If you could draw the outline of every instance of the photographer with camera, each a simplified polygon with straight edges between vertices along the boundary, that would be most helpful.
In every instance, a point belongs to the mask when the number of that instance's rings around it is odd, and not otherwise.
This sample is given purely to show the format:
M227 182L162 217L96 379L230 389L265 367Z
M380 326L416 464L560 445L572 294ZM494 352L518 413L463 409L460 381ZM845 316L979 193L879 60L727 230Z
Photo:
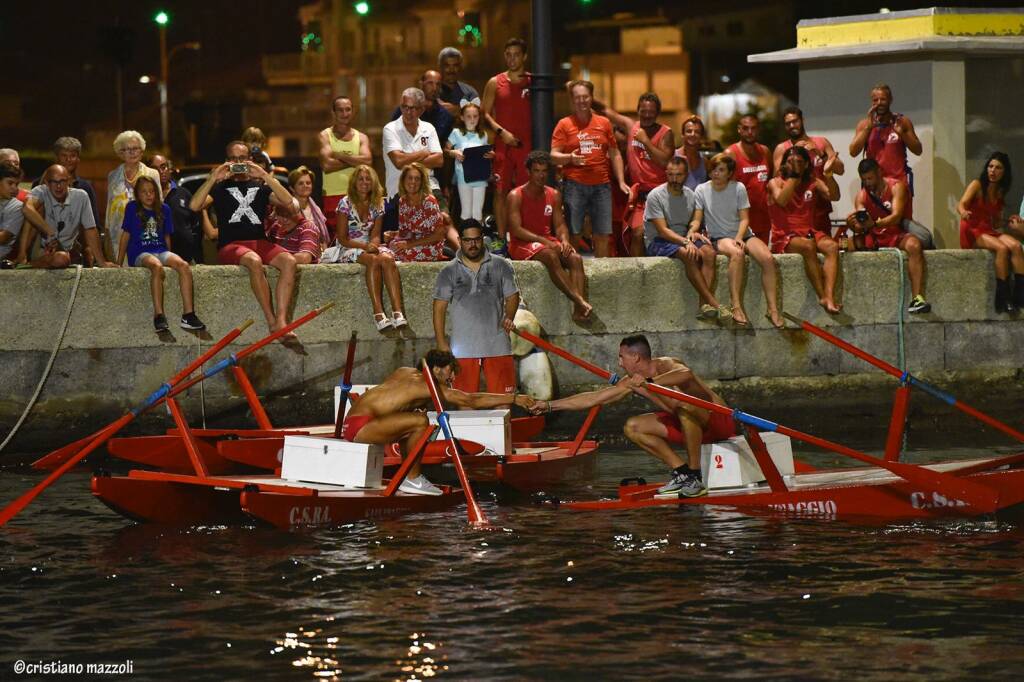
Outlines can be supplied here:
M908 255L908 273L911 284L912 299L907 311L912 314L929 313L932 307L924 298L925 269L924 246L919 238L906 230L904 226L912 219L909 191L905 181L883 177L878 162L872 159L862 159L858 166L862 187L854 201L856 210L848 215L846 221L848 227L853 233L853 242L857 249L874 250L881 248L898 248Z
M912 121L905 115L893 112L891 108L893 97L891 89L887 84L879 83L870 92L871 104L866 117L859 122L849 148L850 155L855 158L864 152L865 157L877 161L883 177L903 180L907 185L911 198L913 194L913 174L908 164L907 151L919 156L923 153L923 146L915 131Z
M243 141L231 141L226 148L226 161L212 170L208 178L191 199L190 208L196 213L213 204L217 218L217 228L211 229L204 224L208 238L218 241L218 263L228 265L240 265L248 270L251 286L271 331L275 331L287 325L287 313L294 290L296 261L292 254L267 240L264 225L270 203L292 213L298 210L297 201L276 178L251 160L249 147ZM276 311L272 304L270 288L264 269L264 263L278 269L280 273L276 289ZM283 336L283 341L296 340L294 333Z

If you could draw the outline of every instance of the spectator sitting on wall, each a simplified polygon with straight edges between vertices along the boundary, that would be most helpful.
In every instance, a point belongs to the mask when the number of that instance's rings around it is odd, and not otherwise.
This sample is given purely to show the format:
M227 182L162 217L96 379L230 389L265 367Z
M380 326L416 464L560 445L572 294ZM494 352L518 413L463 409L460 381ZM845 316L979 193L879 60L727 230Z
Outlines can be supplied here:
M171 268L177 272L182 302L182 316L179 324L184 329L200 331L206 327L195 314L193 304L193 280L189 264L170 250L173 225L169 207L158 200L159 192L158 183L147 176L139 176L134 191L135 199L126 206L118 251L120 255L119 265L123 266L126 261L133 267L146 267L150 272L151 293L154 307L153 325L157 333L169 330L163 306L164 266Z
M281 246L295 257L297 264L316 264L329 242L334 240L326 234L326 222L318 206L309 199L313 188L313 175L311 170L304 166L300 166L289 174L289 188L296 200L296 205L279 208L270 208L266 222L267 237L270 241Z
M105 216L106 233L103 238L112 258L118 260L116 248L120 241L120 231L124 216L125 207L134 197L133 191L135 180L141 175L147 175L159 184L160 180L158 172L142 163L143 154L147 145L141 134L133 130L127 130L120 133L115 139L113 145L114 151L124 161L107 176L107 200ZM163 201L162 191L159 198Z
M43 183L32 189L23 209L25 218L35 229L22 230L20 245L22 263L29 258L35 231L40 232L44 254L31 262L32 267L45 268L63 268L82 261L81 250L77 243L80 230L84 230L87 247L102 267L116 267L115 263L107 261L100 246L98 233L87 194L83 190L71 188L68 174L64 167L56 164L49 167L43 177Z
M1024 254L1021 242L1010 234L1000 233L999 228L1003 226L1003 211L1006 197L1012 184L1012 170L1009 157L1004 152L996 151L990 154L978 178L970 182L958 204L958 211L961 217L960 230L960 248L978 248L993 252L996 282L995 297L995 312L1011 314L1019 308L1024 308ZM1010 220L1012 229L1019 230L1023 227L1019 215ZM1010 277L1011 267L1014 275L1014 281L1011 288Z
M710 289L708 281L701 269L702 263L709 260L713 269L716 255L709 239L700 232L700 224L691 222L696 208L696 194L686 185L687 165L686 157L674 156L666 167L666 183L655 188L649 192L645 206L644 232L646 255L650 257L678 258L683 264L687 278L699 296L700 304L698 319L705 320L719 319L725 321L732 317L730 308L720 304Z
M384 331L394 325L383 309L382 286L387 289L395 320L400 323L395 326L401 326L405 321L400 277L393 252L381 244L384 207L383 191L376 173L368 164L356 168L351 181L349 194L339 201L336 233L340 250L338 262L362 264L365 269L366 284L370 297L377 331Z
M486 382L486 390L493 393L515 393L516 375L509 336L520 298L512 266L506 259L492 254L484 247L482 226L473 219L462 225L461 247L455 258L439 272L435 287L433 305L433 326L438 349L451 352L458 359L459 369L453 384L456 389L472 393L478 391L481 370ZM446 320L450 310L451 317L451 335L446 334Z
M442 250L447 230L447 223L435 197L431 195L428 189L427 171L422 164L414 163L403 169L400 178L397 233L384 233L387 244L399 262L433 262L446 260ZM393 321L394 326L400 326L397 312Z
M589 318L593 308L586 299L586 278L581 257L572 245L563 212L561 195L555 188L545 185L551 166L550 155L542 150L535 150L525 159L529 180L509 193L508 202L509 255L513 260L536 260L545 266L552 281L573 304L573 319L579 322Z
M353 103L349 97L343 95L334 98L332 105L333 124L319 133L319 152L321 167L323 174L323 212L326 217L327 227L330 233L335 232L337 207L340 200L349 193L350 181L356 167L363 165L372 165L373 159L368 136L350 126L353 116Z
M438 57L438 69L441 74L441 81L438 93L439 102L454 119L460 112L460 104L463 100L470 101L480 98L478 92L472 85L458 80L464 67L463 54L455 47L447 46L440 51Z
M853 231L855 247L859 249L876 250L880 248L898 248L908 254L908 273L911 284L912 299L907 311L913 314L930 312L931 306L924 297L926 269L922 242L903 228L905 221L912 219L909 190L903 180L883 177L877 161L871 159L862 159L857 167L862 186L854 201L855 211L848 215L846 222L849 229Z
M18 189L18 184L21 178L21 169L8 162L0 162L0 268L8 269L14 266L12 257L18 255L15 251L24 221L23 210L23 202L17 199Z
M839 200L839 189L827 161L823 171L823 179L814 176L808 150L802 146L792 146L783 154L779 176L769 182L769 208L772 218L771 249L773 253L798 253L804 260L805 272L815 291L821 306L830 314L840 313L842 305L834 296L839 266L839 246L826 232L815 229L815 211L819 196L831 201ZM824 254L824 269L818 259L818 253Z
M150 166L156 169L160 176L161 189L164 197L164 202L170 209L173 231L171 235L171 251L187 262L193 261L197 263L203 263L202 242L203 234L199 215L190 208L192 196L188 189L176 183L172 179L174 168L171 160L161 154L154 154L150 160Z
M248 270L251 287L272 332L286 326L295 283L296 263L294 256L266 239L264 224L269 204L294 210L296 201L275 177L251 161L247 145L241 141L231 141L226 148L226 161L212 170L209 176L193 197L190 206L193 211L200 211L212 203L218 218L217 228L208 230L207 237L218 240L218 260L221 264L240 265ZM276 288L276 311L272 304L270 288L263 267L265 263L281 272ZM281 338L285 342L296 340L293 332Z
M706 131L703 121L699 116L693 115L686 119L682 125L681 130L683 145L675 150L675 155L685 158L689 168L687 176L686 186L694 191L698 185L708 180L708 173L703 155L701 151L706 135Z

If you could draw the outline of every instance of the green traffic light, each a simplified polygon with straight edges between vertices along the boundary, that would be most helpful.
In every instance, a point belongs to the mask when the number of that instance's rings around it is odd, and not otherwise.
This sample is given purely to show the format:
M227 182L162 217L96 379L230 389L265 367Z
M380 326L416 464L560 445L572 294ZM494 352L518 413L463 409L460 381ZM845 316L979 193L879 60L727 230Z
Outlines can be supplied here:
M357 14L364 16L368 14L370 10L370 6L368 2L364 1L361 1L354 4L354 8Z
M154 20L158 25L163 26L167 25L169 22L169 14L165 11L160 11L154 16Z

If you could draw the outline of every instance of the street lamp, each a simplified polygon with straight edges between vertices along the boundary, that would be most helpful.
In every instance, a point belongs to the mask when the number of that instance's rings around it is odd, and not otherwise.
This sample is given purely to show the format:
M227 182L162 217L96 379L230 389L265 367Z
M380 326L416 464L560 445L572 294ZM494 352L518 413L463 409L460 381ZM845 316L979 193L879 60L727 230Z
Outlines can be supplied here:
M170 60L177 52L184 49L198 50L202 47L199 42L188 42L177 45L168 52L166 40L166 28L170 20L169 14L161 9L154 17L154 22L159 26L159 34L161 65L159 88L161 119L161 137L164 148L169 149L168 91L168 73Z

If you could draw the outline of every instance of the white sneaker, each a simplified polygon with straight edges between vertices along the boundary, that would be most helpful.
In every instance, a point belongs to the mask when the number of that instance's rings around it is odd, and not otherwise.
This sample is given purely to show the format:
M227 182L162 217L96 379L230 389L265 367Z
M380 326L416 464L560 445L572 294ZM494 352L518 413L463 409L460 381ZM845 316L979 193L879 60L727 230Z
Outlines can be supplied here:
M414 478L407 477L399 487L400 491L411 494L426 495L442 495L443 491L428 480L422 474Z

